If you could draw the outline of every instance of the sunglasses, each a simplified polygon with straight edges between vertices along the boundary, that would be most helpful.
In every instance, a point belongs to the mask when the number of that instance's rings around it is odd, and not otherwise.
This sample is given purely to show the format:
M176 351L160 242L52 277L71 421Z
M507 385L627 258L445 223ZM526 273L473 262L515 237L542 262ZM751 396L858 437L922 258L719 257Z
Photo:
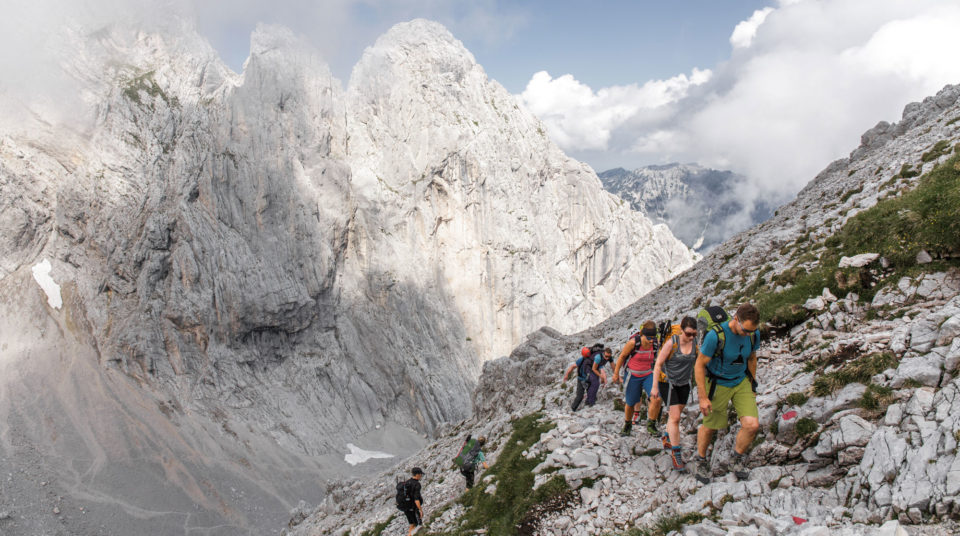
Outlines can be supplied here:
M753 330L748 330L743 327L743 322L739 317L735 317L737 320L741 331L742 331L747 334L751 334L755 332L758 328L754 328Z
M651 332L642 331L641 334L643 336L649 339L652 338L654 338L656 336L656 332L655 331Z
M692 331L684 331L683 333L688 336L690 337L694 337L698 334L697 333L696 331L690 332Z

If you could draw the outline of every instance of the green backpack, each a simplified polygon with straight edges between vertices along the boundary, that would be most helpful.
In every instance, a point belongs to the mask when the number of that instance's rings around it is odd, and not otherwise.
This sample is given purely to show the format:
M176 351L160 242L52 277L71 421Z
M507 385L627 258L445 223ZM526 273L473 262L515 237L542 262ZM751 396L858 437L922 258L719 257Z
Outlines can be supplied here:
M477 439L473 439L469 434L458 454L453 460L456 465L461 468L466 464L472 464L480 449L479 443Z

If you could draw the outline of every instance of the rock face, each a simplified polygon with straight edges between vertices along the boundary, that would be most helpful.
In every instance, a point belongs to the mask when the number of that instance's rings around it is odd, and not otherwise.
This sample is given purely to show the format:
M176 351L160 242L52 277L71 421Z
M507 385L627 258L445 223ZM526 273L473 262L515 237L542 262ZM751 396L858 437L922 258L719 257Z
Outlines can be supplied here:
M733 309L750 288L788 288L797 267L813 269L830 247L828 240L853 215L912 189L916 175L902 171L919 165L919 176L952 156L929 152L936 146L956 147L960 135L960 86L948 86L936 96L908 106L898 125L882 124L864 135L863 144L846 159L831 164L773 218L725 242L690 269L598 325L569 337L549 328L534 332L507 357L486 362L473 398L474 417L440 429L437 440L369 485L352 479L333 482L327 499L287 532L292 535L357 533L369 530L396 512L384 483L416 466L424 467L428 530L437 533L472 529L480 502L474 494L461 504L462 480L448 464L467 432L486 435L493 446L487 456L495 467L483 477L495 501L509 500L497 494L516 485L515 476L495 466L504 457L515 468L517 447L511 443L512 424L534 415L549 429L521 444L535 488L556 489L558 476L572 492L534 505L521 533L542 535L623 533L685 516L700 516L678 532L685 534L848 534L956 534L960 515L960 457L957 453L960 403L960 277L955 260L941 255L939 262L919 264L901 278L883 259L864 251L847 257L848 269L857 270L877 284L872 298L808 285L792 301L802 320L763 339L759 352L757 403L761 430L748 457L749 479L739 482L729 469L738 423L719 435L708 455L713 481L702 486L688 473L675 472L658 439L635 426L632 437L619 436L623 415L614 403L620 390L602 386L596 406L570 412L574 385L558 381L580 346L600 341L617 349L643 319L678 318L710 303ZM681 417L681 448L688 462L695 445L699 411L695 391ZM789 250L809 241L809 255L794 255ZM405 520L395 518L385 530L400 532Z
M734 173L706 168L693 164L652 165L629 171L619 167L598 174L605 188L631 204L632 208L645 214L655 221L666 223L674 234L686 244L698 251L707 252L737 232L768 219L772 214L778 203L761 199L745 203L741 190L736 187L745 180Z
M9 464L27 452L40 452L36 465L63 495L84 506L90 527L113 519L115 533L182 533L184 526L223 526L237 532L272 526L300 498L316 503L324 491L309 483L330 474L348 440L367 437L366 447L403 455L419 445L375 432L385 425L428 434L440 423L470 415L470 396L483 361L504 354L544 324L569 333L595 323L691 265L695 256L665 228L620 205L587 166L569 159L548 141L540 124L484 73L464 47L438 24L418 20L395 27L364 54L345 90L310 49L282 28L258 27L242 75L234 74L189 28L147 33L117 26L75 35L72 56L62 59L89 108L76 114L91 120L61 131L35 109L36 127L0 133L0 292L4 297L2 362L16 374L17 394L3 398ZM52 308L29 274L45 258L63 295L63 308ZM12 533L45 533L57 519L22 519ZM22 389L69 385L42 405ZM85 446L73 451L57 440L70 430ZM170 493L127 494L126 488L163 489L171 481ZM53 424L35 427L52 413L66 416Z

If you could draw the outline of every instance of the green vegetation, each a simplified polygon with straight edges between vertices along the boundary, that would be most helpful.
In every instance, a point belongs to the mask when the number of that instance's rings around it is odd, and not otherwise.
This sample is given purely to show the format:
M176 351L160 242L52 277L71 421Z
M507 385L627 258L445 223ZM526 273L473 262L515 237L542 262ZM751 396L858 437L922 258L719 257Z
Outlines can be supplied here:
M824 374L819 375L814 379L813 392L815 396L826 396L841 389L846 385L853 383L869 384L872 376L896 365L897 361L893 354L885 352L866 355L851 362L846 363L837 370Z
M383 532L386 528L393 520L396 514L392 514L386 521L376 524L372 529L368 531L364 531L360 536L381 536Z
M921 156L921 160L924 162L935 160L947 154L951 151L951 145L949 140L940 140L928 151Z
M889 405L895 400L892 388L872 384L867 386L867 389L858 402L859 407L871 413L871 416L876 417L884 413Z
M687 514L663 517L655 521L651 526L640 529L632 529L623 535L626 536L665 536L673 531L680 532L685 526L698 523L704 520L707 517L697 512L693 512Z
M774 278L774 284L793 284L790 288L777 293L757 287L752 299L761 311L761 320L782 327L789 328L806 320L811 314L801 307L807 299L820 294L823 288L828 288L837 296L844 296L852 290L867 302L888 281L897 281L900 277L960 264L956 259L960 252L960 155L955 155L919 179L915 188L899 197L886 199L850 218L838 232L823 244L829 247L820 255L818 264L802 271L797 268L818 258L810 251L802 254L793 267ZM875 251L890 261L891 267L882 280L876 281L869 269L837 268L840 257ZM954 259L921 267L916 266L916 254L923 249L933 256ZM807 234L797 238L797 244L806 241L811 237Z
M815 420L805 417L798 419L795 425L795 431L799 437L804 437L809 436L818 430L819 427Z
M845 203L849 198L858 193L862 192L863 188L862 185L857 188L848 191L843 194L840 199L840 203Z
M458 501L466 507L459 527L448 535L474 534L478 529L485 529L488 534L505 535L518 533L518 528L536 521L536 517L552 509L559 509L572 500L573 493L562 476L555 476L536 490L532 490L534 481L533 468L544 460L540 457L529 461L521 454L538 441L540 435L554 428L554 424L540 421L544 416L538 412L513 421L513 432L500 453L495 464L490 467L485 476L492 475L497 488L494 494L485 494L486 485L481 483L464 493Z
M898 174L893 177L896 178L911 178L915 177L920 174L919 170L913 170L911 164L905 163L901 168Z
M128 100L142 106L141 91L155 98L159 96L163 101L169 105L174 106L179 105L177 97L169 98L154 79L154 71L149 71L127 81L122 91L123 94Z
M788 395L784 398L784 402L789 405L794 406L801 406L808 401L809 398L807 394L800 392L796 392Z
M960 116L956 116L958 117L953 118L946 123L945 122L945 126L949 126L957 122L958 121L960 121Z

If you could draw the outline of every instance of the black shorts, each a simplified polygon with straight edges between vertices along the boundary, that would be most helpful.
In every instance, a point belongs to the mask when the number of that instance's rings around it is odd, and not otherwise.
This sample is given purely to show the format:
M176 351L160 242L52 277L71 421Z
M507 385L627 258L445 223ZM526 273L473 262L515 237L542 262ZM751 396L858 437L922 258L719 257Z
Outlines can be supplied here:
M404 514L405 514L410 525L418 526L422 524L422 521L420 517L420 513L418 509L415 508L411 510L404 510Z
M679 386L675 385L671 385L665 382L659 382L659 389L660 395L663 399L668 407L675 405L686 405L688 401L690 392L690 384ZM667 399L669 395L669 400Z

